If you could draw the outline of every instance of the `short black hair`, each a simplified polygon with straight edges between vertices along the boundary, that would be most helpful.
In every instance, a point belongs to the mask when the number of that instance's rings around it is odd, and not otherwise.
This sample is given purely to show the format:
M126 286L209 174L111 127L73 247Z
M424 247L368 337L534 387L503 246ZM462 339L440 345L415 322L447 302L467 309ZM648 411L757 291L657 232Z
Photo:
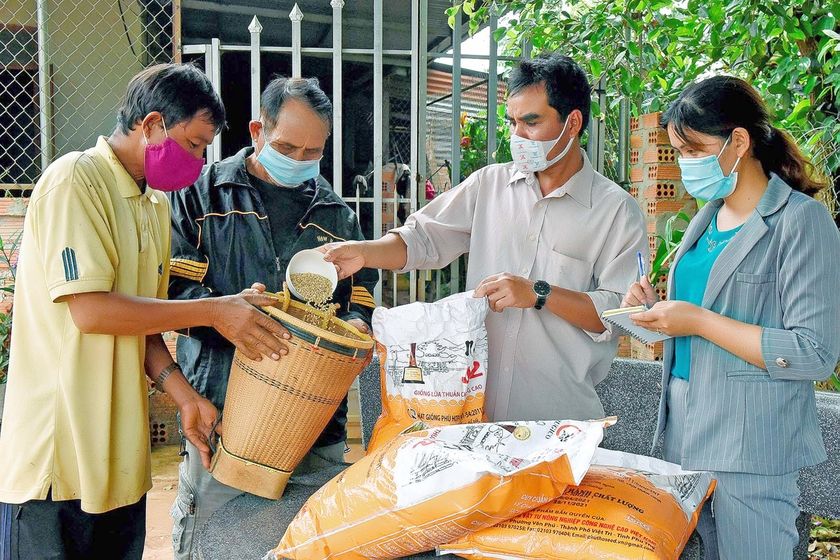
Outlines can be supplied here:
M276 124L276 120L285 102L291 99L301 101L310 107L330 127L332 118L332 105L328 97L321 89L317 78L289 78L280 76L274 79L267 85L261 96L261 114L264 124L268 130L272 130Z
M136 124L152 112L160 112L167 127L188 121L200 114L208 119L215 127L218 133L224 128L226 118L225 109L220 97L205 74L193 64L177 64L171 63L152 66L142 71L131 79L124 98L117 112L117 129L125 135L135 128Z
M590 116L591 88L585 73L580 66L569 57L553 53L544 53L536 58L521 61L512 71L508 80L508 96L513 95L528 87L543 83L547 94L549 105L557 111L562 119L566 119L571 112L576 109L582 113L583 121L580 134L587 128Z

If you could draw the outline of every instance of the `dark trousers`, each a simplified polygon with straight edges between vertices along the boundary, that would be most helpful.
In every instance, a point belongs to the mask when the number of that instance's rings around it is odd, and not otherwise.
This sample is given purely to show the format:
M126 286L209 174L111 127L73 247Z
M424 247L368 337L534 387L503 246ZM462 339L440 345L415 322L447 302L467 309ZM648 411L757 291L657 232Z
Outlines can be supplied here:
M79 500L65 501L52 501L49 496L46 500L33 500L20 505L12 505L11 544L11 560L85 560L89 559L142 560L146 528L146 496L134 504L99 514L93 514L82 511Z

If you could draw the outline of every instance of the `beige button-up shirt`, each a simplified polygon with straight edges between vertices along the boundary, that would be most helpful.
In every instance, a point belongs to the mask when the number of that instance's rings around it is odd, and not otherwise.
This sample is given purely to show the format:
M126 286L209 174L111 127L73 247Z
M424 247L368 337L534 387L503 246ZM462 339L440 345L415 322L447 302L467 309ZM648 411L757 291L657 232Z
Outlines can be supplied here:
M648 252L642 212L634 199L617 185L595 171L584 153L584 167L560 188L543 197L536 175L519 173L512 163L491 165L477 171L457 187L443 194L407 219L405 225L394 230L408 246L408 259L404 270L441 268L468 251L467 289L473 289L487 276L505 272L588 294L598 312L619 306L622 296L638 274L636 251ZM547 310L509 308L500 313L491 312L486 321L490 351L486 399L487 414L490 421L513 420L587 419L600 417L605 413L594 388L606 376L617 349L617 338L610 329L602 333L586 332Z

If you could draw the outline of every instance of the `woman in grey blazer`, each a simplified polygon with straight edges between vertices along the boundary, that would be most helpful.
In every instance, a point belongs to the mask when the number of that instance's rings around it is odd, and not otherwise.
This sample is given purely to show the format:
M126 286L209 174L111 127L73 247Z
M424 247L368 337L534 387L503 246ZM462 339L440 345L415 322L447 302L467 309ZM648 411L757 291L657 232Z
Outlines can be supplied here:
M678 153L683 182L690 195L709 201L689 224L668 278L668 301L659 301L646 278L630 287L623 305L653 304L650 310L631 316L637 324L675 337L665 342L663 379L657 439L664 434L664 457L688 469L714 471L718 483L714 497L704 510L698 525L707 557L731 560L790 559L798 538L794 522L798 514L798 470L827 459L817 419L813 381L829 378L840 353L840 234L826 208L812 198L824 185L788 135L770 125L767 109L756 91L743 80L719 75L691 85L666 111L661 121Z

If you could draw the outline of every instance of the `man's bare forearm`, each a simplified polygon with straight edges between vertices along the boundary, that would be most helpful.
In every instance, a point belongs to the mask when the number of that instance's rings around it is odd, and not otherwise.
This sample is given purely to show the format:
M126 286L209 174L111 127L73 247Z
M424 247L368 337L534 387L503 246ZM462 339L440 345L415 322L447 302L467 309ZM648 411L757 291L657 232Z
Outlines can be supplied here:
M363 242L362 251L364 255L366 268L371 268L389 270L400 270L405 267L407 260L407 246L400 236L394 233L390 233L377 240Z
M602 333L605 329L591 298L584 293L552 286L552 292L546 302L546 308L554 314L562 318L574 326L593 333Z
M173 363L173 359L160 334L146 336L145 370L150 379L155 382L159 390L165 391L173 400L179 408L185 403L200 397L200 396L189 383L179 369L172 371L161 384L159 377L160 372Z
M182 329L195 326L212 326L215 301L211 299L186 301L174 301L128 296L112 292L96 292L67 296L64 300L69 306L73 320L80 331L86 334L107 334L121 336L141 336Z

